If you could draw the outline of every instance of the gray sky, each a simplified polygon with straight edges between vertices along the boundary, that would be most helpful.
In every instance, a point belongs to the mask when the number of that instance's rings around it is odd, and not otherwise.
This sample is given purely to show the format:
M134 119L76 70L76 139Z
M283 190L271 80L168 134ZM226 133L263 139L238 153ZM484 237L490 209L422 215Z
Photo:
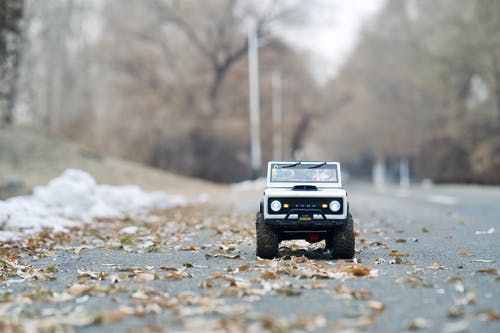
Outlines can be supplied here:
M303 0L310 4L310 22L305 26L289 26L276 32L291 45L310 56L311 69L318 82L322 83L336 75L342 65L346 61L357 42L359 33L363 23L373 17L381 8L386 0ZM84 23L84 29L91 40L97 38L101 31L101 23L94 11L93 15L89 15ZM98 10L103 5L101 0L90 0L93 7Z
M310 54L311 69L319 82L325 82L326 80L335 76L355 46L362 26L365 22L374 16L382 7L386 0L315 0L316 7L311 7L311 23L307 26L290 27L279 33L284 39L299 50Z

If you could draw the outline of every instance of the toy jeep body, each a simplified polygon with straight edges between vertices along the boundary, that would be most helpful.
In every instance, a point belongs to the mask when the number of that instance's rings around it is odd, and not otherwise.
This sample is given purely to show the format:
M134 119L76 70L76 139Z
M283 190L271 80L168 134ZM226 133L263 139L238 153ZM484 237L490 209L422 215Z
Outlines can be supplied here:
M268 162L267 183L257 216L256 226L257 236L257 256L264 258L272 258L278 255L279 242L283 240L304 239L311 243L326 240L326 247L331 251L333 258L352 258L354 254L354 237L353 222L349 210L346 191L342 188L340 164L336 162L312 162L301 161L297 162Z

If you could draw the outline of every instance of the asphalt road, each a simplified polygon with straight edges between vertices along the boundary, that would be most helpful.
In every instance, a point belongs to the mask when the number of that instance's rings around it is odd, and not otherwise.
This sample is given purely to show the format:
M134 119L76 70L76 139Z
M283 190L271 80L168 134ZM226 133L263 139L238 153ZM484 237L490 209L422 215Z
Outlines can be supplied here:
M127 221L105 222L98 227L75 230L67 237L49 236L37 245L45 250L36 251L25 244L17 247L24 267L15 269L4 263L3 270L12 272L4 278L0 299L0 332L12 328L42 328L81 332L117 332L121 331L260 332L316 331L321 332L397 332L408 331L431 332L500 332L500 279L498 274L500 257L500 188L457 186L414 187L404 190L394 187L378 190L363 184L347 184L357 233L357 250L355 262L330 261L328 252L320 248L306 250L302 243L285 244L281 251L284 259L272 261L256 261L253 228L254 208L258 207L260 190L229 191L216 201L217 207L190 207L157 215L157 222ZM130 224L139 226L138 231L129 235L119 231Z

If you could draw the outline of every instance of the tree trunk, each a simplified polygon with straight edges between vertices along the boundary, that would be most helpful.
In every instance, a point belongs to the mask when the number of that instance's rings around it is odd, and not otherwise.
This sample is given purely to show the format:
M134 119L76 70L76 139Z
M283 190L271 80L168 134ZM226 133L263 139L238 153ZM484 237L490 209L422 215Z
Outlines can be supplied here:
M297 152L299 152L302 147L304 138L311 119L311 115L309 114L303 114L299 122L294 131L292 136L291 149L291 155L295 158Z
M14 110L17 98L17 85L19 78L19 69L21 61L23 39L20 34L16 36L16 45L13 56L12 75L12 79L10 83L9 81L10 86L7 104L7 107L5 119L5 123L10 124L14 121Z
M494 80L494 90L496 106L497 118L497 122L499 122L500 124L500 65L496 56L494 56L493 59Z
M220 108L220 88L222 84L225 72L225 70L219 68L214 70L214 79L211 86L209 93L209 97L211 109L211 114L212 116L216 116L219 112Z

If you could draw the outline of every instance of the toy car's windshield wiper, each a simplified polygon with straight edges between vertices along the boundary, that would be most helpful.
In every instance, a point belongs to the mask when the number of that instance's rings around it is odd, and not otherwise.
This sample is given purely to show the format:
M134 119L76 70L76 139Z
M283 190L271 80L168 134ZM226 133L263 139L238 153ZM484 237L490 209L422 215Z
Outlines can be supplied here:
M299 162L298 162L291 164L283 166L282 168L292 168L296 166L301 164L300 160Z
M307 169L311 169L318 168L327 164L326 162L321 162L323 163L320 163L316 165L310 167Z

